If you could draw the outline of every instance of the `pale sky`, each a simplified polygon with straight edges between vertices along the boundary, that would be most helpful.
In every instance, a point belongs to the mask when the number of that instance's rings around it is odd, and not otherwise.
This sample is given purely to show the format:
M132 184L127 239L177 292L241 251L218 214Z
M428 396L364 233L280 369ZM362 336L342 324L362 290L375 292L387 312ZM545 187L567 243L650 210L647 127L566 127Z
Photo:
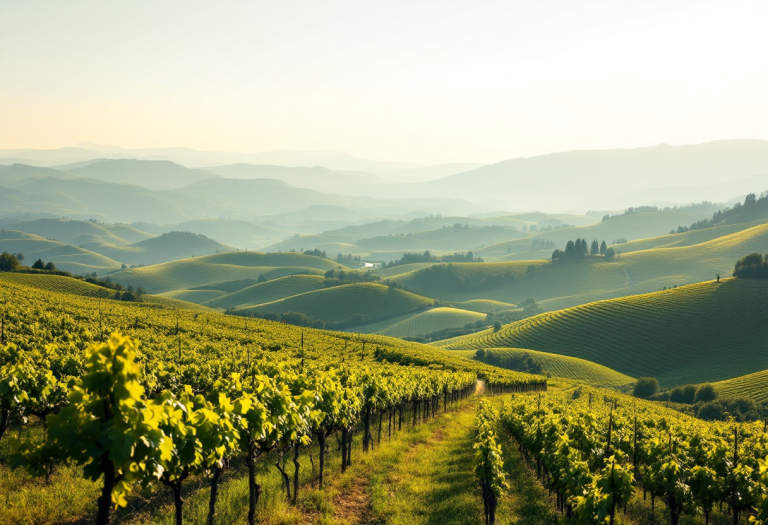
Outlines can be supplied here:
M498 1L189 1L72 1L0 0L0 148L56 148L86 141L130 148L179 146L250 153L275 149L336 150L367 158L421 163L488 162L565 150L647 146L660 143L689 144L729 138L768 138L768 1Z

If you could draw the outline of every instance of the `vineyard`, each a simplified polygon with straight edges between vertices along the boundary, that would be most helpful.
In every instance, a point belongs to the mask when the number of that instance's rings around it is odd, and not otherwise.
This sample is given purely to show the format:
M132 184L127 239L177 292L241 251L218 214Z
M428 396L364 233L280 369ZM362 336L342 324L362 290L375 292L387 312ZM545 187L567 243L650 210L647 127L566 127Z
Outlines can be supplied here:
M287 501L296 504L302 482L315 481L322 487L327 476L323 465L329 439L339 440L342 473L351 463L352 445L356 438L365 454L379 444L383 436L417 425L458 404L474 392L476 379L482 377L490 390L504 392L546 388L545 378L497 369L427 347L382 337L336 334L263 321L166 308L153 304L119 302L50 292L7 283L0 290L0 302L3 306L0 397L3 443L11 443L10 465L55 482L59 471L78 467L84 479L99 483L97 523L108 523L113 507L126 507L135 495L152 489L172 492L177 524L184 519L184 486L208 478L210 493L208 523L216 522L218 481L225 466L238 460L247 466L248 499L247 522L257 522L263 489L258 479L266 461L278 470ZM308 480L300 466L311 449L317 456L317 478ZM6 485L9 506L19 489ZM44 431L33 422L47 419Z
M647 376L656 377L662 385L670 385L723 380L768 369L768 356L763 349L768 325L768 306L764 300L768 282L758 280L728 279L717 283L711 281L643 295L607 300L535 316L512 324L495 333L487 331L443 343L452 349L494 348L505 347L531 349L585 359L633 377Z
M543 370L555 377L562 378L589 385L604 387L620 387L628 385L634 382L634 378L589 361L577 358L532 350L511 348L503 348L495 349L485 349L479 360L488 364L502 368L515 369L516 364L522 359L529 358L541 366ZM474 351L469 353L475 355Z
M499 419L507 437L516 444L541 482L557 496L557 508L568 523L632 523L649 518L676 525L684 518L703 518L703 522L768 524L768 435L764 422L735 424L731 423L707 423L622 395L607 395L606 391L580 387L569 391L539 395L519 395L504 403ZM495 485L502 487L501 479Z

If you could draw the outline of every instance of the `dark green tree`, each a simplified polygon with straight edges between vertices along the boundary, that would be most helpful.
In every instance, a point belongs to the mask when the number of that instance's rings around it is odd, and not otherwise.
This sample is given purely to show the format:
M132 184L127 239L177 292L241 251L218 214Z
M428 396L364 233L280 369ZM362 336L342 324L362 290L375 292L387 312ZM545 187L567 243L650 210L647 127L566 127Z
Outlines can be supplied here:
M34 269L42 270L45 268L45 264L41 259L37 259L39 260L36 260L32 267Z
M608 260L612 260L615 256L616 254L614 249L612 248L608 248L604 255L604 257Z
M659 388L659 384L657 379L650 377L639 377L633 391L633 396L641 398L647 398L658 392Z
M590 250L590 255L594 256L598 254L600 249L599 245L597 240L593 240Z
M14 271L18 268L19 264L19 260L13 255L7 252L3 252L0 255L0 271L5 272L9 272Z
M695 402L709 402L715 400L717 396L717 393L713 385L707 383L699 386L695 394Z
M607 245L605 241L606 240L603 240L600 246L600 255L605 255L605 254L607 250Z

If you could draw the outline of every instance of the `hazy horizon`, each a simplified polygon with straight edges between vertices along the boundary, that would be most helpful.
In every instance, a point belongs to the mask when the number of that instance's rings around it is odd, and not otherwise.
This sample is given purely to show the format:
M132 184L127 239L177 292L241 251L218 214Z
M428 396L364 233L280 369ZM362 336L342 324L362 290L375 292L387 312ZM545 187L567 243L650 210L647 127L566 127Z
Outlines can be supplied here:
M266 152L276 150L339 151L362 158L418 164L484 163L563 151L644 147L664 143L679 145L730 139L768 139L768 34L763 29L768 18L768 5L760 2L652 2L634 6L595 1L584 3L486 3L446 2L368 4L228 2L225 6L193 2L125 3L74 2L46 4L45 9L29 2L10 1L0 4L0 63L4 67L0 91L0 149L58 148L84 142L139 148L187 147L212 151Z

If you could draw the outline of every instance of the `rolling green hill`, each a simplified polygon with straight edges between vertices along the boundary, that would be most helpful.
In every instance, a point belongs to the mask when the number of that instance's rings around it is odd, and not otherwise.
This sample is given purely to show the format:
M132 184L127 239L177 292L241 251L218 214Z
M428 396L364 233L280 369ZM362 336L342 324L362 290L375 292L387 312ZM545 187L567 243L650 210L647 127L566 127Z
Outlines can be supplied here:
M10 225L11 229L34 234L68 244L79 245L87 243L109 243L117 245L125 245L149 239L152 235L127 225L115 224L104 224L91 221L84 221L61 219L40 219L32 221L14 223Z
M180 300L197 304L202 304L227 294L225 292L214 290L175 290L160 294L157 296L172 299Z
M448 328L459 328L467 324L486 319L484 314L455 308L439 307L422 312L377 331L377 334L401 338L403 337L424 335Z
M238 313L262 315L267 313L276 314L291 312L300 312L310 317L328 322L338 322L350 319L358 315L374 319L383 319L405 314L417 309L432 306L433 300L401 290L373 283L360 283L333 287L305 293L253 307L238 310Z
M236 292L218 297L206 303L209 307L218 308L223 308L251 306L272 302L308 292L322 289L325 277L317 275L294 275L271 280L266 282L256 284Z
M268 280L295 274L321 274L336 267L335 263L327 259L295 253L279 253L267 254L256 252L244 252L240 251L203 256L144 267L121 270L110 275L116 282L141 286L150 293L157 293L203 287L204 285L246 279L257 279L262 273Z
M52 292L63 293L92 297L99 297L104 298L113 297L115 292L112 290L76 279L64 276L43 274L35 274L0 272L0 283L20 285L27 286Z
M726 380L713 383L719 397L723 398L746 397L752 398L759 402L768 402L768 369L754 373L745 375Z
M37 235L10 230L0 230L0 252L5 251L12 253L22 253L25 257L24 263L31 266L38 258L46 262L54 262L58 269L76 274L82 274L95 272L102 274L120 267L120 263L103 255L93 252L83 248L47 239Z
M491 348L485 350L484 356L480 360L485 363L504 368L515 369L511 364L526 357L530 357L533 361L541 365L544 371L553 376L579 382L598 387L620 387L628 385L634 382L634 378L593 362L573 357L532 350L516 348Z
M654 293L607 300L538 315L506 326L496 334L490 330L455 339L442 345L450 349L496 348L502 347L525 348L589 360L632 377L655 376L663 386L724 380L768 369L768 354L765 350L765 342L768 335L768 281L737 279L728 279L719 283L707 282Z
M662 236L682 224L687 225L700 219L710 217L713 210L709 207L697 212L665 211L631 213L612 217L605 221L590 225L571 228L562 228L534 234L530 237L499 243L477 250L477 255L489 260L505 258L511 260L531 259L537 257L525 255L531 252L531 241L535 239L554 242L556 248L563 249L568 240L584 238L591 242L594 238L600 242L604 240L610 245L615 239L624 238L631 240ZM549 257L554 249L549 249L545 251Z
M173 226L175 231L187 231L203 235L222 243L234 246L238 248L256 250L290 236L294 232L278 228L241 220L210 218L189 221Z
M490 313L513 309L517 308L517 305L498 301L477 299L479 300L472 300L459 303L458 306L465 310L483 313Z
M228 246L198 234L187 232L169 232L158 237L154 237L126 246L118 246L114 244L100 243L85 243L83 247L130 265L149 265L223 252L231 252L237 250L233 247Z
M544 308L554 310L598 300L656 291L664 288L704 281L712 278L717 274L724 276L730 275L737 260L751 252L764 252L768 242L768 224L759 224L753 227L689 246L651 249L622 254L611 262L601 257L588 257L581 261L565 262L554 264L544 261L522 261L503 263L456 263L439 268L431 267L393 277L395 281L420 294L447 301L465 301L473 299L488 299L518 303L531 296ZM528 274L527 267L532 264L536 269Z

